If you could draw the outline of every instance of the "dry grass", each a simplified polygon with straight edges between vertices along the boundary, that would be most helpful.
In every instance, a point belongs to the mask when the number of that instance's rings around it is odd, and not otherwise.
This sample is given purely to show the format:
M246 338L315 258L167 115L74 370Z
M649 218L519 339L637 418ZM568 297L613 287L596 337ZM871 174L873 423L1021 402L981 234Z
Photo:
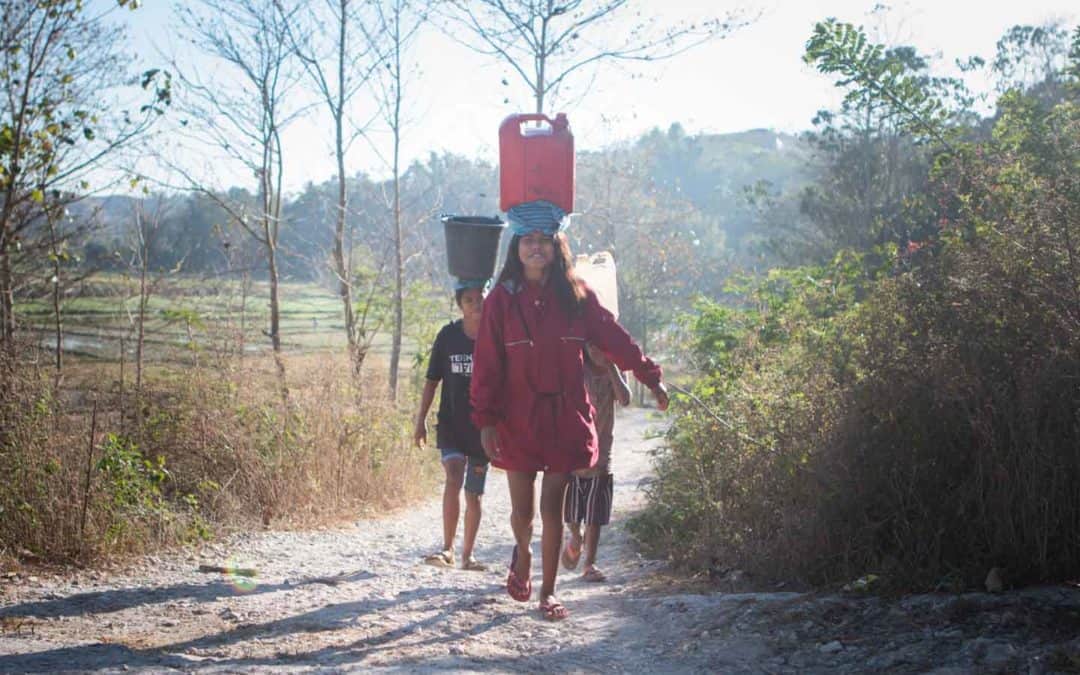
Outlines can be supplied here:
M129 370L122 385L117 364L72 363L59 383L48 370L29 365L8 371L8 391L0 406L0 557L81 562L193 541L235 528L307 526L338 522L358 514L384 511L427 494L438 467L433 455L410 448L409 401L396 406L385 397L386 381L371 373L378 367L370 364L361 386L354 386L346 358L335 353L285 356L287 396L283 397L274 361L268 357L232 358L182 370L157 366L147 372L142 392L133 392Z

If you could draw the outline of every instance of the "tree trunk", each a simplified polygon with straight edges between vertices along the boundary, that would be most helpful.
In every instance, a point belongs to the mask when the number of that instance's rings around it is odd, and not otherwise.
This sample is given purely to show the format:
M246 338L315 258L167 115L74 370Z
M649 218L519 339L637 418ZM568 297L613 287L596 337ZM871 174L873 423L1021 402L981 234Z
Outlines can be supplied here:
M146 245L142 244L140 272L140 297L137 321L136 368L135 390L137 399L141 397L142 387L142 379L144 356L145 326L145 320L148 301L148 289L147 276L148 270Z
M534 92L536 103L536 114L543 114L546 80L546 56L548 23L553 14L554 4L553 0L548 0L546 10L542 12L542 19L540 37L540 43L537 47L535 56L536 62L536 86Z
M50 250L52 257L53 276L52 301L54 316L55 354L55 369L58 376L63 370L63 330L61 304L61 266L60 253L58 248L54 214L51 208L46 207L45 217L48 223L50 239Z
M239 348L239 358L242 365L246 349L246 305L249 292L249 283L250 275L249 271L245 268L241 277L241 295L240 318L240 328L238 344Z
M641 303L641 348L644 355L648 356L648 318L647 303L643 300ZM642 385L638 387L638 405L642 407L645 405L645 397L646 387Z
M390 371L390 392L392 400L396 400L399 374L399 366L402 344L403 320L403 268L402 235L400 205L400 178L398 174L398 142L395 137L394 187L395 290L394 315Z
M276 246L272 243L267 244L268 271L270 290L270 335L274 354L281 352L280 321L279 278L276 256Z
M333 259L336 274L338 278L338 291L343 304L344 324L347 341L347 347L355 375L359 375L362 358L357 345L356 320L351 296L352 290L351 271L347 262L352 256L346 256L345 247L345 236L347 209L347 184L345 170L345 145L343 125L346 81L345 67L347 56L347 24L348 0L341 0L339 4L340 11L338 45L338 85L336 107L333 113L335 124L335 152L338 176L337 216L335 228Z
M337 131L337 146L336 150L338 170L338 181L337 218L335 228L333 258L335 274L338 278L338 292L343 305L345 331L350 355L356 355L355 315L352 302L351 274L347 264L348 258L345 253L345 236L347 205L347 185L345 177L342 121L339 115L336 121Z
M395 276L394 320L389 378L391 400L396 400L398 385L398 375L401 350L403 322L403 250L400 202L400 146L401 126L400 111L402 96L401 86L402 80L400 52L401 44L400 26L401 18L401 7L399 3L395 8L394 41L394 96L393 129L394 140L393 155L393 179L394 185L393 208L394 228Z
M53 303L54 319L55 347L56 352L55 357L55 369L58 374L62 372L63 364L63 330L61 306L61 292L60 269L59 260L54 260L54 277L52 299Z
M14 333L13 280L10 256L5 249L0 249L0 322L2 326L0 330L0 340L3 344L7 356L13 358L15 353L14 344Z

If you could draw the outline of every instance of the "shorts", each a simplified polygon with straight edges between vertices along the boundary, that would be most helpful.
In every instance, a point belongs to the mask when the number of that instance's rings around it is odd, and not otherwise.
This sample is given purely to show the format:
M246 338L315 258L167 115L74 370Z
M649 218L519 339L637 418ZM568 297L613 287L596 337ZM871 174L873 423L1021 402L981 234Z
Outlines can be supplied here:
M474 458L459 450L444 448L440 448L442 462L445 463L449 460L460 459L465 460L466 466L464 484L465 491L471 494L483 495L488 471L488 463Z
M613 494L613 475L608 473L590 478L572 477L568 484L564 500L563 516L566 523L600 526L609 524L612 510Z

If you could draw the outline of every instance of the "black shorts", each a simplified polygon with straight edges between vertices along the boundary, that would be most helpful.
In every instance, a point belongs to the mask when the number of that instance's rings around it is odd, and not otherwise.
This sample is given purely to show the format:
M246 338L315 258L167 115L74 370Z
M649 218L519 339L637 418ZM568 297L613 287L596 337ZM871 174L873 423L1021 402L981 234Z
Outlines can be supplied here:
M609 524L612 510L613 492L613 474L604 474L590 478L581 478L574 476L569 481L564 500L563 516L564 522L569 523L601 526Z

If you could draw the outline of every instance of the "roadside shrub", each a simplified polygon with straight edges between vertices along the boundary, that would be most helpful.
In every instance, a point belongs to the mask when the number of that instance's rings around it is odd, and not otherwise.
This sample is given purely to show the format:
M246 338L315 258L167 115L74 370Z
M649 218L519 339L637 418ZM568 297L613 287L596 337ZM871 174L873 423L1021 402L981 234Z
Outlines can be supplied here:
M9 369L0 410L0 557L80 561L205 539L234 528L295 526L330 522L399 505L422 495L437 467L429 453L420 454L408 444L408 416L382 394L387 384L374 379L363 383L360 398L343 355L285 356L288 398L283 401L276 368L269 357L183 370L164 367L148 368L142 392L122 391L107 363L71 364L61 387L49 373L26 367Z
M780 271L744 290L739 310L704 304L690 323L696 364L703 374L693 391L704 407L683 396L650 490L650 506L633 525L639 538L691 569L719 572L735 566L768 578L824 583L849 581L872 572L897 588L953 588L980 585L990 567L1002 567L1013 584L1073 578L1080 561L1080 336L1080 110L1073 98L1048 111L1015 94L1004 99L992 142L963 147L936 167L934 181L940 216L938 236L873 259L842 254L831 266Z

